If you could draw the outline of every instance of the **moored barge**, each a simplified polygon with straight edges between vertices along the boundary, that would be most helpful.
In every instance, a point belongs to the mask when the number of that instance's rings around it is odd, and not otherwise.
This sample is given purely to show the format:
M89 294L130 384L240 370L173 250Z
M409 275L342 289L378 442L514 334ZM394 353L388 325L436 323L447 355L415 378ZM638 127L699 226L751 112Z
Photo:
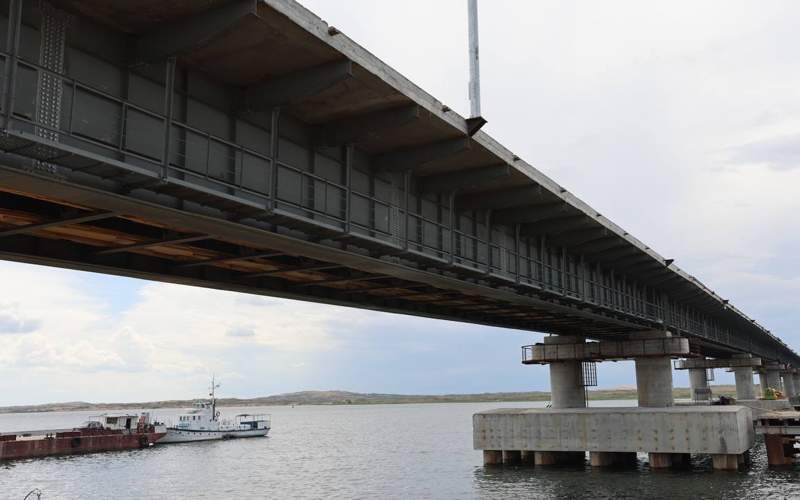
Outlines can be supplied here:
M0 460L6 460L124 450L147 448L154 444L166 434L166 426L151 421L148 412L140 415L101 415L85 423L80 427L69 430L19 432L0 435Z

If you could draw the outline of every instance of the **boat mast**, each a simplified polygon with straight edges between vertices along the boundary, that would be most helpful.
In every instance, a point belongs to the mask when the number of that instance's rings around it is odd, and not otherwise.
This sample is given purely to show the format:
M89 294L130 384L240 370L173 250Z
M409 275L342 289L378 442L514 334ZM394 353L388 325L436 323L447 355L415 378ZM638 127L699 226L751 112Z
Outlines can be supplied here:
M215 389L220 386L215 383L215 376L216 375L212 374L212 380L211 387L209 395L211 399L212 409L212 420L217 420L216 413L216 408Z

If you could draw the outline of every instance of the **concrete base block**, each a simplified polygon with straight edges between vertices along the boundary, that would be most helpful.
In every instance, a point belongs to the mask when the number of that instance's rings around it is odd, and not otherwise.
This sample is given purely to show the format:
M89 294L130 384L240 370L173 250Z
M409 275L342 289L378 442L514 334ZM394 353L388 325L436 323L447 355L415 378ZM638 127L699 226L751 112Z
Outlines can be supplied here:
M558 465L581 465L585 463L585 452L561 452L557 451L553 452L539 452L538 450L535 454L535 465L539 466Z
M736 470L745 463L744 454L713 454L712 457L713 466L714 470Z
M746 406L750 408L753 414L753 418L757 419L765 413L784 410L792 410L793 407L789 401L785 399L775 400L768 400L755 399L751 400L737 400L737 405Z
M740 454L750 449L755 441L752 412L745 406L696 406L690 407L648 408L499 409L478 413L473 416L473 440L475 450L535 450L539 452L633 452L683 454Z
M507 450L502 451L502 458L503 464L517 464L521 463L521 451Z
M590 462L593 467L612 467L635 466L637 459L636 453L630 452L590 452Z

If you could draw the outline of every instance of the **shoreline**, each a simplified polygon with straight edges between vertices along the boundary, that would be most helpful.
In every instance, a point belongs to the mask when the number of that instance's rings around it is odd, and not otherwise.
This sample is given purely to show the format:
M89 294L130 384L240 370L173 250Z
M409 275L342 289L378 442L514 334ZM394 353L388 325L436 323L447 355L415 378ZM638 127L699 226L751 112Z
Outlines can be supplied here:
M342 391L304 391L295 393L253 398L219 398L216 405L223 407L288 406L295 405L366 405L389 404L459 403L541 402L550 400L550 393L541 391L529 392L429 395L367 394ZM110 410L183 408L191 405L194 399L125 403L102 403L80 402L51 403L32 405L21 405L0 407L0 414L21 413L39 413L65 411L105 411ZM636 400L637 394L635 389L601 389L588 391L589 400ZM715 395L735 396L735 387L728 385L711 386ZM674 388L673 393L674 399L690 399L689 388Z

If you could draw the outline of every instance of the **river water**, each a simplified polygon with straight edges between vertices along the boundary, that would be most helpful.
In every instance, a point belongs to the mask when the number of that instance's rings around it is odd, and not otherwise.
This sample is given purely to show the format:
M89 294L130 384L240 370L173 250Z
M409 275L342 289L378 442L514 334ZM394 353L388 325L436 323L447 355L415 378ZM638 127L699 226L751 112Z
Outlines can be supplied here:
M501 407L532 407L537 403L484 403L351 406L314 406L247 408L221 408L224 417L242 413L271 413L274 426L268 438L164 445L149 449L8 462L0 464L0 499L22 499L33 487L43 490L43 499L121 499L392 498L688 498L731 499L800 498L800 470L769 470L762 442L754 449L750 468L739 472L713 472L708 458L693 458L693 468L688 471L649 471L645 455L640 455L637 470L593 470L589 467L567 469L520 467L483 468L481 452L471 449L471 417L474 412ZM0 432L77 426L95 412L55 412L51 413L0 415ZM180 410L160 410L153 413L170 419ZM631 405L627 402L592 402L592 406Z

